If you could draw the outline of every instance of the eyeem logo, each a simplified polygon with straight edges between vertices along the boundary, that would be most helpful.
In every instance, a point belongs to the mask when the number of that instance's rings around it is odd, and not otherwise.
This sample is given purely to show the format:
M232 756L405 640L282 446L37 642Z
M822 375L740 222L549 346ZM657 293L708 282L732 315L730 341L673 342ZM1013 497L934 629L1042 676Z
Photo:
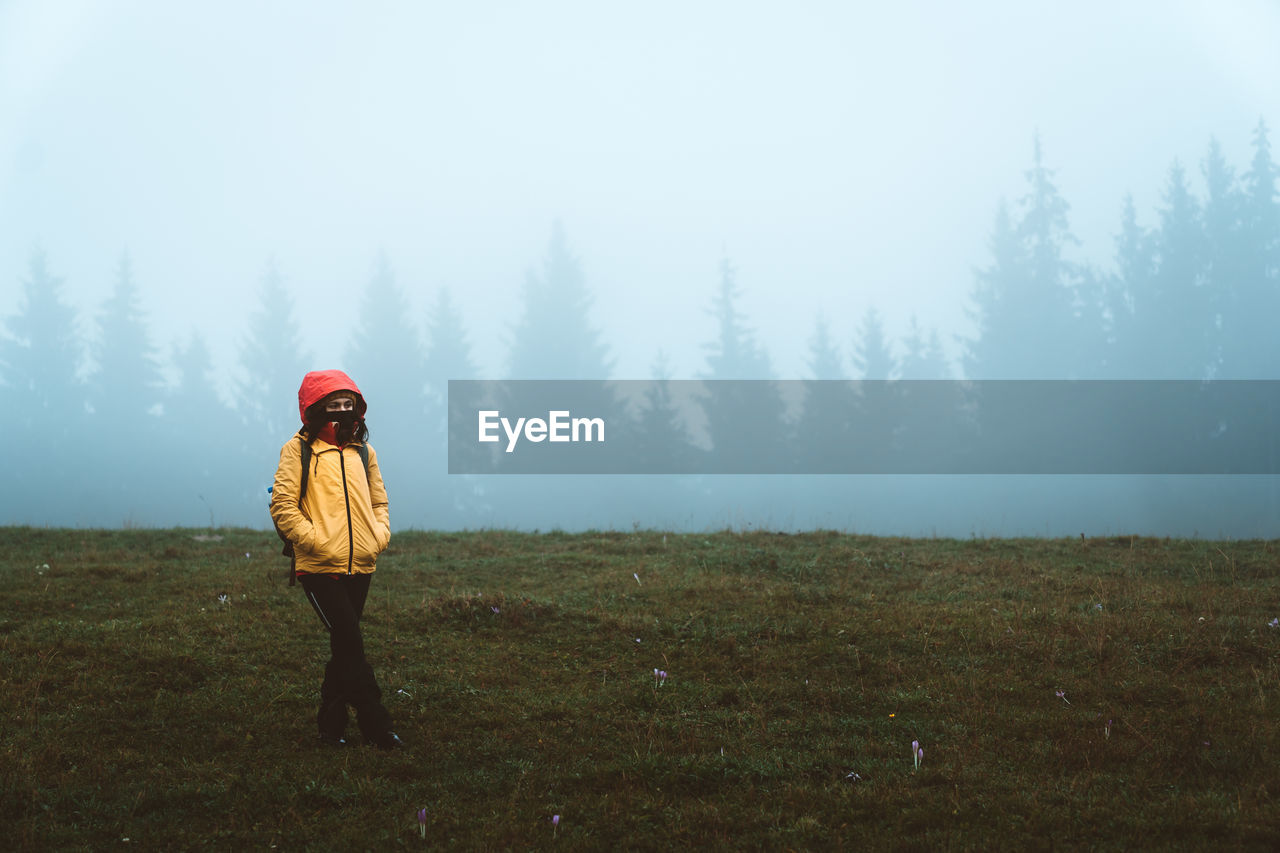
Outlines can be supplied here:
M536 418L518 418L513 425L509 419L501 416L498 410L480 410L478 414L478 441L491 443L500 441L499 428L507 435L506 453L512 453L522 434L524 439L536 443L546 440L553 442L604 442L604 420L598 417L592 418L571 417L568 410L553 410L548 413L548 419Z

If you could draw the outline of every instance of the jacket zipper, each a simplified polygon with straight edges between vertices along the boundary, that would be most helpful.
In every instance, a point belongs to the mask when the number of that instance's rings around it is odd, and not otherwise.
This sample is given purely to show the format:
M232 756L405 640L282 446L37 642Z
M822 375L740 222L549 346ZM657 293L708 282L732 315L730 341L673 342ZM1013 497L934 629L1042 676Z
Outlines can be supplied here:
M354 545L351 518L350 502L345 471L345 449L339 448L340 460L340 467L342 478L347 521L349 550L348 561L348 574L352 575L353 563Z

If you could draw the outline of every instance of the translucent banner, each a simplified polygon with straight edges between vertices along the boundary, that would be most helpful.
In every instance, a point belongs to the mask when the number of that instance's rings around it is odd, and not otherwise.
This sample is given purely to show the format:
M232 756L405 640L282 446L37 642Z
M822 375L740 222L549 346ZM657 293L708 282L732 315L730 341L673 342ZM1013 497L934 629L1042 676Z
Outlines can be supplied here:
M615 381L453 381L448 391L448 454L450 474L1275 474L1280 472L1280 381L762 381L635 380Z

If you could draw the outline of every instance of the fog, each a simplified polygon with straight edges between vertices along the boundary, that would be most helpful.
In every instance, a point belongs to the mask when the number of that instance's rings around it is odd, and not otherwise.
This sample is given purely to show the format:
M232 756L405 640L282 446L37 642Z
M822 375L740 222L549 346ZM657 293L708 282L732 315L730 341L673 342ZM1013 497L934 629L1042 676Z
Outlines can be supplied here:
M295 391L305 369L343 367L362 385L398 528L820 527L915 535L1278 535L1273 476L449 477L444 474L444 380L531 378L1277 379L1273 319L1280 310L1280 220L1270 153L1280 115L1280 11L1274 3L657 3L631 8L595 3L164 4L12 1L0 10L0 381L17 413L0 522L69 525L267 524L264 488L297 420Z

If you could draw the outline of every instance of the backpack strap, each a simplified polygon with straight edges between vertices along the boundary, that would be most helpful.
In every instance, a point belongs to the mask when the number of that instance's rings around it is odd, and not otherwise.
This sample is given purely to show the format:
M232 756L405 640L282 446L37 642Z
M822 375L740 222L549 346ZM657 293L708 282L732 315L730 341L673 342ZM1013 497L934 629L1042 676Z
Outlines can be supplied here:
M307 490L308 481L309 477L310 459L312 455L312 449L309 442L303 434L299 433L298 438L300 446L301 475L298 502L300 507Z
M306 493L309 477L310 461L312 450L309 442L300 432L298 438L300 446L300 460L301 466L298 502L299 508ZM289 574L289 585L294 586L296 582L296 558L291 543L286 541L283 553L291 558L291 562Z

